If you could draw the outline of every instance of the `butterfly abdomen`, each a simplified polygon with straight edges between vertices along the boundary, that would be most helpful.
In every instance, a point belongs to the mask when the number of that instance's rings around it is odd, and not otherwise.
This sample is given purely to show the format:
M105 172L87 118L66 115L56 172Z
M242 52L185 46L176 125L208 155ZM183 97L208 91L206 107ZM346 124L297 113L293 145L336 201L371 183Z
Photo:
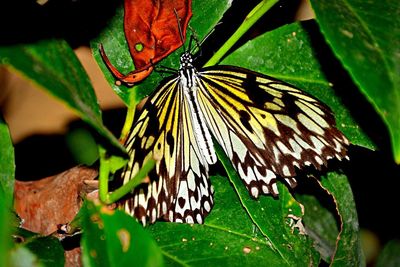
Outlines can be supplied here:
M189 107L190 119L192 120L193 130L195 134L197 142L202 152L202 155L208 164L212 164L216 163L217 159L211 135L207 127L204 116L201 111L199 107L197 96L198 93L197 76L198 75L196 69L190 64L186 62L186 68L181 68L179 72L181 77L180 82L180 87L183 91L184 99Z

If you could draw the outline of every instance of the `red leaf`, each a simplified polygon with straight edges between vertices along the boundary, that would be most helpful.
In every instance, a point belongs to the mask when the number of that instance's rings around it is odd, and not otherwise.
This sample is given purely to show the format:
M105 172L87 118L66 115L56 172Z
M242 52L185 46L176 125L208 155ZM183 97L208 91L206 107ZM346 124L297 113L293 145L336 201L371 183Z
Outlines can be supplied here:
M57 230L57 225L68 223L74 218L81 206L81 200L80 196L85 195L93 190L87 187L87 182L97 178L97 171L87 167L79 166L70 169L62 173L35 181L16 181L14 190L15 198L15 209L18 214L23 220L23 228L46 235L50 234Z
M96 197L95 193L98 188L94 188L89 184L98 176L98 172L94 169L82 166L78 166L56 175L39 180L25 182L16 180L14 189L15 201L15 210L22 220L22 228L45 235L49 235L58 230L58 225L65 224L71 222L81 207L83 197ZM65 251L65 266L82 266L81 261L81 252L79 247L70 242L68 247Z
M124 9L125 13L124 18L124 29L130 52L134 62L136 70L125 75L118 71L111 63L107 57L102 47L100 47L101 56L110 70L118 80L128 84L132 84L141 81L150 74L153 69L153 64L158 62L182 45L181 37L179 32L178 19L181 26L183 37L185 39L187 26L192 14L191 9L191 0L154 0L150 1L136 0L125 0Z

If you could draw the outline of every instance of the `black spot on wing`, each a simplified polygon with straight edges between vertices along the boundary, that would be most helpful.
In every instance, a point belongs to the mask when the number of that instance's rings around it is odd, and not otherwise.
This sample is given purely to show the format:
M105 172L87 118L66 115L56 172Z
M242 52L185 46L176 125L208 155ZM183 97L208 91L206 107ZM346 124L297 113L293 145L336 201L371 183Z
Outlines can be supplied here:
M183 208L185 205L186 201L183 197L179 197L181 198L178 198L178 203L180 208Z
M174 138L171 133L171 131L168 131L166 137L166 141L169 146L169 151L171 157L173 155L174 143L175 143Z
M251 117L250 116L248 112L244 110L240 110L239 112L240 118L240 120L242 124L248 131L253 132L253 128L251 127L250 122L249 123Z
M290 117L295 118L296 115L301 111L298 107L298 106L294 104L295 98L290 94L283 94L282 99L281 99L284 104L285 102L285 111Z
M247 69L246 72L246 79L244 79L242 83L242 87L246 90L246 93L252 102L253 102L254 106L262 108L266 102L270 102L272 101L274 97L268 93L262 90L259 90L259 84L256 80L257 76L256 73L251 72L247 72Z
M154 104L153 104L149 101L147 101L144 107L148 112L148 120L149 122L146 128L146 136L155 136L157 135L159 131L160 125L159 121L157 117L157 109Z

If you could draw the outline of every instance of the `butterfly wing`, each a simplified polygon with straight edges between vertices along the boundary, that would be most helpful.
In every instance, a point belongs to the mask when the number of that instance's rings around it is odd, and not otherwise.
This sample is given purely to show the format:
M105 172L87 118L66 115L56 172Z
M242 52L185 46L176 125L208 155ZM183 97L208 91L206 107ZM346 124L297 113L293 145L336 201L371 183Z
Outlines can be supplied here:
M277 176L284 178L290 186L295 187L296 168L300 169L308 165L312 165L318 169L327 164L328 159L335 157L340 160L346 156L346 148L348 141L340 131L336 129L334 117L329 108L311 96L288 84L265 75L240 68L229 66L214 66L202 70L199 74L197 81L199 85L198 97L201 109L206 119L208 127L217 141L222 147L253 197L258 197L260 192L268 194L278 195L276 184Z
M201 151L196 140L192 119L190 115L190 109L186 98L183 96L180 125L181 135L180 145L181 145L181 162L182 167L178 187L176 198L174 200L173 207L170 211L169 216L169 221L192 223L203 223L206 215L210 212L213 205L213 188L210 182L208 174L208 164Z
M125 198L121 204L125 209L125 211L135 217L144 224L148 221L153 224L159 218L175 222L202 223L205 217L211 209L213 204L212 189L208 177L208 166L201 155L192 131L192 123L185 98L183 97L179 78L172 78L156 89L154 94L149 97L135 123L125 143L130 158L121 175L125 183L132 179L147 160L156 158L156 167L149 174L148 181L139 185L132 193Z

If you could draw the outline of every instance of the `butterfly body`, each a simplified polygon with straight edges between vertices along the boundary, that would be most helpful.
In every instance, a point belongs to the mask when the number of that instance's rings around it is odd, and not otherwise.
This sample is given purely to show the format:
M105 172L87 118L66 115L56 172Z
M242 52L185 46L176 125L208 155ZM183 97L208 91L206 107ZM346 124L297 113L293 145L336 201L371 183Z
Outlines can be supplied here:
M199 104L197 96L199 87L198 86L198 80L197 78L199 74L192 64L192 56L187 52L181 56L180 62L181 66L179 70L179 82L184 93L185 99L189 108L191 116L193 127L197 142L205 159L208 164L212 164L216 163L217 159L213 144L211 135L206 125L205 119L199 107Z
M342 159L346 157L347 140L341 132L336 129L333 115L329 108L311 96L288 84L268 76L245 69L231 66L215 66L197 70L192 64L192 57L190 53L184 53L181 58L180 68L177 74L160 85L148 99L136 121L125 145L131 157L121 176L125 182L132 179L145 161L153 157L157 159L156 168L149 174L150 182L141 184L123 204L125 210L144 223L148 221L152 223L160 218L173 222L202 223L213 206L213 191L208 174L209 166L217 161L212 138L223 148L251 195L256 198L261 194L278 195L276 179L281 176L292 188L296 185L296 170L312 164L318 170L332 158Z

